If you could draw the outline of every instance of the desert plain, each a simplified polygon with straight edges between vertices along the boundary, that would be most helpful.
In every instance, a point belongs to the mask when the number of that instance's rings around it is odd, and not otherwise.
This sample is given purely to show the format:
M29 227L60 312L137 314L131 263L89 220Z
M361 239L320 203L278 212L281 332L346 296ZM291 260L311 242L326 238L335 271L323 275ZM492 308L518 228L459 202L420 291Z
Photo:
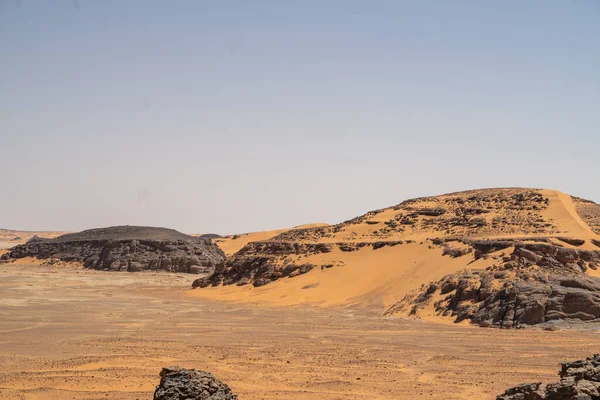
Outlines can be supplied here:
M191 278L188 274L104 272L71 267L33 265L28 267L7 264L0 266L0 398L29 400L104 399L150 399L158 380L158 373L165 364L205 369L229 384L242 399L492 399L506 388L525 381L555 381L558 362L587 356L597 350L598 335L597 331L565 330L505 330L384 317L373 310L353 307L279 307L200 300L189 296Z
M0 399L34 400L99 399L151 399L162 367L172 365L209 371L232 388L239 399L493 399L506 389L523 382L554 382L560 362L584 358L599 351L595 282L600 272L590 256L597 257L599 207L555 191L505 189L471 192L413 200L336 225L314 224L293 229L235 235L213 239L227 259L205 278L173 269L175 265L150 263L145 270L131 272L132 262L88 256L87 269L81 263L22 256L55 245L63 250L97 232L79 234L76 241L37 241L0 265ZM502 277L492 283L491 300L501 290L517 290L517 299L543 283L553 290L540 322L559 322L555 325L527 326L532 306L506 300L499 306L514 309L514 321L524 324L507 324L494 313L488 328L455 318L466 310L473 322L486 303L464 298L433 303L430 294L441 300L438 279L449 275L469 284L482 284L473 277L484 276L484 270ZM592 300L573 311L561 295L561 290ZM558 258L549 264L526 248L553 250ZM570 283L566 289L551 279L552 273ZM568 262L559 261L564 254L584 257ZM396 306L403 297L409 302L407 307ZM447 293L454 297L461 289L456 287ZM585 321L570 325L569 320Z

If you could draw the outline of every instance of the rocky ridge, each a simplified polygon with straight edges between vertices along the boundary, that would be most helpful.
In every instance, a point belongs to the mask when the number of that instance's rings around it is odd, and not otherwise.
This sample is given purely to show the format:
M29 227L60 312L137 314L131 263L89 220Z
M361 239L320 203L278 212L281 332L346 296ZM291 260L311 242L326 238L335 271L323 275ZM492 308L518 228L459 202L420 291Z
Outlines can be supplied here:
M352 234L353 228L361 224L366 224L372 227L364 237L373 240L382 240L424 232L438 236L443 235L461 237L472 237L502 234L541 234L554 235L557 230L554 222L544 217L543 212L549 205L549 199L538 190L534 189L506 188L508 189L487 189L459 192L439 196L411 199L389 208L371 211L363 215L335 225L285 231L271 240L292 242L305 241L314 242L324 240L334 240L346 233Z
M199 273L212 273L216 265L223 261L225 257L222 251L208 239L192 237L170 229L146 227L124 226L88 230L78 233L62 235L54 239L33 240L13 248L1 257L5 261L27 257L34 257L38 259L56 259L68 262L78 262L91 269L116 271L164 270L172 272Z

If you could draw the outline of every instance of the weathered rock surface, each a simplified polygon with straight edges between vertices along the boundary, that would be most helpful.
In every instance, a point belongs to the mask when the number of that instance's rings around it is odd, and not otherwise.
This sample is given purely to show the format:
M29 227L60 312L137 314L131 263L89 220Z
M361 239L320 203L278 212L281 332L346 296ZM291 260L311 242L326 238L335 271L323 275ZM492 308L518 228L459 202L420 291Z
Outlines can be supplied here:
M230 388L225 384L217 379L208 372L191 369L184 369L177 367L172 367L168 368L163 368L160 374L161 380L154 393L154 400L237 400L237 395L233 394Z
M544 218L542 211L548 208L549 201L538 189L504 188L502 189L482 189L448 194L441 196L417 198L408 200L387 209L375 210L341 223L333 225L291 230L284 232L272 239L276 241L297 242L301 241L316 242L323 238L333 237L339 232L352 230L355 225L362 224L371 225L373 230L368 235L385 240L392 240L393 236L404 232L424 230L460 237L474 237L500 234L505 235L534 234L547 235L554 234L557 229L550 220ZM391 209L395 210L394 217L383 222L384 227L380 228L381 222L372 219Z
M503 258L502 263L490 267L485 270L466 270L445 276L440 280L424 286L419 290L408 295L389 309L386 314L391 315L407 311L409 315L418 315L419 311L433 301L435 310L438 315L455 317L455 322L469 320L476 325L509 328L516 328L528 325L549 324L572 321L600 321L600 279L588 276L583 272L588 268L596 268L600 260L600 252L560 247L545 243L526 243L516 242L511 256ZM478 250L505 248L504 244L479 242Z
M68 262L81 262L86 268L117 271L164 270L174 272L197 273L212 273L216 265L225 259L223 252L209 239L195 238L170 229L145 227L123 226L88 230L78 233L64 235L54 239L34 240L12 248L9 253L3 255L3 259L17 259L25 257L34 257L40 259L57 259Z
M560 382L547 385L543 388L541 383L536 383L522 384L507 390L504 394L497 396L497 400L595 400L600 399L600 355L595 355L584 360L562 363L560 373Z

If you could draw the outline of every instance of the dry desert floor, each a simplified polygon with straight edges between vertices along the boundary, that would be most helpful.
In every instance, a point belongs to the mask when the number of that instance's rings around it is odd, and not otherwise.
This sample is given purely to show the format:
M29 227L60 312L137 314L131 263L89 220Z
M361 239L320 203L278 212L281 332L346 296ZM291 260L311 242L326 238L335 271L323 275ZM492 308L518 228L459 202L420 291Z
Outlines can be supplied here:
M151 399L161 366L174 365L208 370L232 387L241 399L490 399L510 386L527 381L556 381L559 361L583 358L595 352L600 335L593 331L501 330L381 317L381 309L298 307L282 308L221 302L189 296L192 275L157 273L100 272L67 267L0 264L0 399Z

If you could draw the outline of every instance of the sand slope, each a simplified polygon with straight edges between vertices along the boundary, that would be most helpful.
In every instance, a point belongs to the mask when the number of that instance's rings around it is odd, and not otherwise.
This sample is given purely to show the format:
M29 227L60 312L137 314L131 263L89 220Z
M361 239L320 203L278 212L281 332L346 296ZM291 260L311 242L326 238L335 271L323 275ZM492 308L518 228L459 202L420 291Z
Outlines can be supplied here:
M229 254L251 241L279 241L303 243L341 243L374 242L384 240L402 240L404 244L376 249L364 247L356 251L345 252L333 247L333 251L321 254L290 254L283 256L273 256L274 262L300 264L308 263L316 265L310 272L293 278L285 277L260 287L230 285L202 288L190 292L190 296L238 302L254 302L270 305L289 305L310 304L326 306L347 305L384 308L403 297L410 291L450 273L466 268L477 269L489 266L504 253L495 254L494 258L474 260L472 254L454 258L442 254L444 247L433 245L431 240L436 238L466 237L471 239L514 238L550 238L553 242L565 247L574 247L556 238L563 237L582 239L586 241L580 248L600 250L591 240L600 239L580 217L570 196L555 190L515 189L488 189L457 193L405 202L397 206L371 212L341 224L304 229L264 232L246 235L235 247L229 243L220 243ZM446 212L433 216L438 208ZM589 271L591 275L599 275L598 271ZM260 253L256 256L272 256Z

